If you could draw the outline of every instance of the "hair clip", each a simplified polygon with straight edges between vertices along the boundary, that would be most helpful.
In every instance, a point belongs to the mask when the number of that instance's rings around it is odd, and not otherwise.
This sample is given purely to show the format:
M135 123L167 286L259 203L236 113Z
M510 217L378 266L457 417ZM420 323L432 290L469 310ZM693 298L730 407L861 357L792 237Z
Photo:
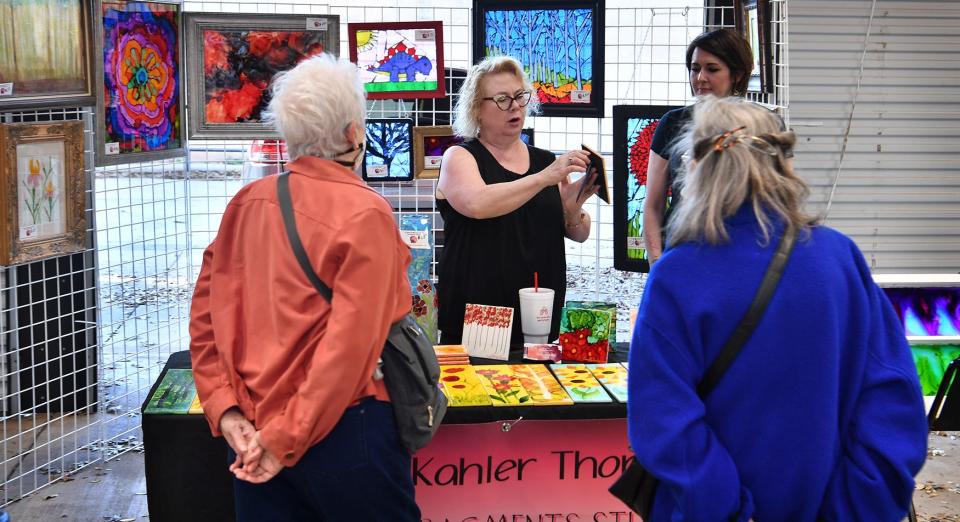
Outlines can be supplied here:
M740 142L740 138L733 135L747 127L744 125L727 131L717 137L714 141L713 146L713 151L720 152L727 149L736 143Z

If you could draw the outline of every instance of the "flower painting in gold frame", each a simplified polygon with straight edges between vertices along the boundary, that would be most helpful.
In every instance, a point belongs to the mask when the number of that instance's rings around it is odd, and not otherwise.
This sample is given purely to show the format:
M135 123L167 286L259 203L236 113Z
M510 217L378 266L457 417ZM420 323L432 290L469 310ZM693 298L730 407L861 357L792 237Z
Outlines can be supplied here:
M0 265L15 265L84 250L86 246L85 192L86 188L83 160L83 123L78 121L38 124L18 124L0 125L0 153L3 159L0 180L3 188L0 200L0 230L4 234L0 243Z

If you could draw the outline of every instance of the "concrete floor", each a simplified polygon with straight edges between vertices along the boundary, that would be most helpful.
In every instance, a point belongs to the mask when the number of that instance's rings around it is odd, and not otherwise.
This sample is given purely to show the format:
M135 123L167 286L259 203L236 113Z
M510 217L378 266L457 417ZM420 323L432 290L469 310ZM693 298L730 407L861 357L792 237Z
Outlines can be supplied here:
M148 520L147 501L143 454L129 453L113 460L88 467L72 476L69 482L58 482L6 507L13 522L53 522L58 520L92 522L136 522ZM930 434L927 463L917 478L918 487L914 499L920 522L960 522L960 432L940 432Z

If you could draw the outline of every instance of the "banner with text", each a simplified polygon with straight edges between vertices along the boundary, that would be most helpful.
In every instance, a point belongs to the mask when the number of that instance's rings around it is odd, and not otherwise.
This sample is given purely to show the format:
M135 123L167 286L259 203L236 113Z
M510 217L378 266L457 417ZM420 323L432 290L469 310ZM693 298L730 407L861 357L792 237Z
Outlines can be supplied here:
M640 522L640 517L634 514L608 492L607 488L622 472L632 455L628 448L626 419L531 421L521 420L504 432L502 422L441 426L432 442L413 457L413 472L417 501L422 511L422 522Z

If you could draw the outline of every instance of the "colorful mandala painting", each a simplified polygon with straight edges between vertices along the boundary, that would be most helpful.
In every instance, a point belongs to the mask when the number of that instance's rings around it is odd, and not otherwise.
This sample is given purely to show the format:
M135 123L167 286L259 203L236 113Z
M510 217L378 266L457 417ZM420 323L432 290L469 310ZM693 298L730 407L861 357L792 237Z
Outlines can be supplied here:
M105 131L104 140L106 144L116 143L112 153L128 153L173 150L182 147L180 110L180 36L177 5L145 2L121 2L110 1L102 3L103 32L104 112Z

